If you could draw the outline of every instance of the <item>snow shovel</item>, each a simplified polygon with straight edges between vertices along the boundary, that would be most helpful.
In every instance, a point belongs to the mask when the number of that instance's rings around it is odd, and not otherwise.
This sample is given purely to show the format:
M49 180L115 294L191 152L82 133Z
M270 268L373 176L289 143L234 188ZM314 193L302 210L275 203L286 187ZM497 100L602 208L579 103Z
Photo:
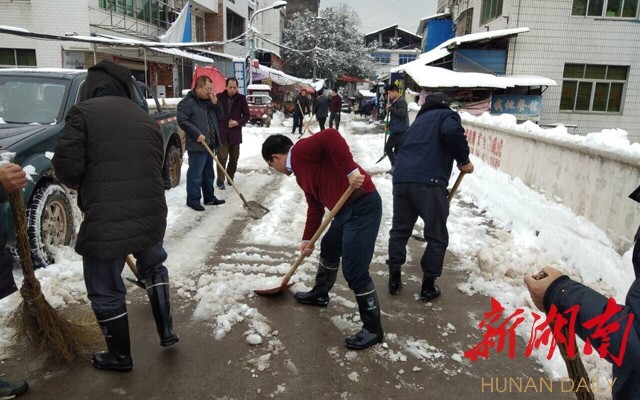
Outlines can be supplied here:
M296 103L301 113L302 119L302 128L303 128L302 132L298 137L299 140L306 132L309 129L308 126L309 125L311 121L305 125L304 120L304 113L299 101L296 101Z
M330 212L324 219L319 227L307 245L307 247L313 247L315 243L339 211L349 198L355 189L350 185ZM279 287L270 289L254 290L254 293L263 296L267 296L277 294L283 289L290 288L293 284L288 282L297 269L305 257L304 253L300 251L300 254L283 279Z
M448 196L448 203L450 207L451 202L457 191L465 174L467 174L464 172L460 172ZM421 242L427 242L425 241L427 240L420 236L413 234L410 237Z
M126 280L143 289L146 289L146 285L141 280L137 278L138 274L136 264L131 255L127 255L125 261L126 259L126 263L136 277L136 279L131 278L127 276Z
M236 186L232 179L228 174L225 168L220 162L217 157L212 151L206 143L202 143L202 144L212 157L220 168L224 173L227 180L232 186L235 191L239 196L243 203L243 207L249 214L253 219L259 219L271 211L255 201L250 201L248 202Z

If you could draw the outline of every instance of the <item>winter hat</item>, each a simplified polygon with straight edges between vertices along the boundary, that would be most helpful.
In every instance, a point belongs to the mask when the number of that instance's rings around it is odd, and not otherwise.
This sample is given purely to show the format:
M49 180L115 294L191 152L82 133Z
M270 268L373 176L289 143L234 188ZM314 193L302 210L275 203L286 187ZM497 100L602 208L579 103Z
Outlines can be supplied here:
M447 94L440 92L436 92L429 95L425 98L425 104L429 103L430 104L439 104L449 106L452 101L452 100Z
M399 89L398 85L394 84L392 84L388 87L387 91L399 91Z

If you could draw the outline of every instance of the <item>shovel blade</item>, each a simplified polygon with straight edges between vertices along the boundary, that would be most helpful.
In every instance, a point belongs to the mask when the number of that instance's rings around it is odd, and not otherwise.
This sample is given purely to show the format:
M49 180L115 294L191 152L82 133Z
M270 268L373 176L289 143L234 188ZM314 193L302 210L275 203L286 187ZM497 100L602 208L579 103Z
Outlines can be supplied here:
M254 290L254 293L261 296L270 296L275 295L279 293L284 289L287 289L291 287L295 283L290 283L287 281L283 281L281 285L275 288L267 289L260 289Z
M244 209L245 208L252 218L256 219L260 219L261 218L265 215L270 212L270 210L258 203L254 201L250 201L243 205Z
M141 288L146 290L146 286L145 286L144 282L143 282L139 280L127 277L126 280Z

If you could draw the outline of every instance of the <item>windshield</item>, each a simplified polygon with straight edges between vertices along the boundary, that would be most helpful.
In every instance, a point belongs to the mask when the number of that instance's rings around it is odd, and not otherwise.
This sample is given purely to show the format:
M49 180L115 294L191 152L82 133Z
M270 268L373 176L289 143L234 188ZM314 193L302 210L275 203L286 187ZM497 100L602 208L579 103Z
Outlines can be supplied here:
M63 111L63 104L69 81L61 79L41 78L33 78L18 76L0 76L0 122L22 124L36 123L41 124L57 124L61 119Z

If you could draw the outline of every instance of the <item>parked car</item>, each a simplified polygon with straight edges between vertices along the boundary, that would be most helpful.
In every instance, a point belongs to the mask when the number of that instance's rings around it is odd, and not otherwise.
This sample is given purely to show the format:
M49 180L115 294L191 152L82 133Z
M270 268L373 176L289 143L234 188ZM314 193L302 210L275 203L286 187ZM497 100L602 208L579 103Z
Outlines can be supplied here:
M247 86L247 89L249 93L246 97L249 109L250 117L250 123L256 123L260 125L269 127L273 116L272 98L269 94L271 89L267 84L252 84Z
M24 167L31 166L35 172L23 192L27 215L27 222L32 255L35 266L45 266L53 262L52 249L58 246L71 244L75 230L72 204L70 194L55 177L51 160L59 136L63 130L65 118L69 110L78 100L78 95L86 77L86 70L43 69L0 69L0 153L13 153L12 161ZM178 130L176 110L163 111L158 103L156 112L152 114L162 130L165 151L164 170L165 187L170 188L179 185L184 147L184 133ZM0 224L8 235L8 245L15 242L10 205L0 204ZM136 82L136 103L148 112L148 108L142 92L150 88Z

